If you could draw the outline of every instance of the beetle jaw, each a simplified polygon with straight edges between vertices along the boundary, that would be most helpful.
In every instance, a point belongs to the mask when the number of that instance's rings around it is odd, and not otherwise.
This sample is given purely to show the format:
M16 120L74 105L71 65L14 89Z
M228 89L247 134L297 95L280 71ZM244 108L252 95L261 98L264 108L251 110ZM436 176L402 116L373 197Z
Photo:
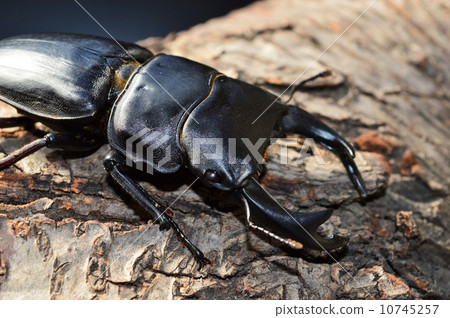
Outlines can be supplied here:
M237 191L239 196L242 200L246 212L248 225L253 228L264 233L290 247L294 249L301 249L305 247L318 250L322 249L328 251L343 247L347 244L347 239L336 235L329 237L323 237L317 234L317 228L323 223L329 219L333 212L331 209L314 212L289 212L276 202L267 191L262 188L254 175L248 181L247 185Z
M252 228L262 232L279 241L289 246L294 249L301 249L303 248L303 244L299 242L289 238L285 238L281 237L274 233L254 223L250 220L251 214L251 213L248 202L243 196L243 202L245 207L248 226Z

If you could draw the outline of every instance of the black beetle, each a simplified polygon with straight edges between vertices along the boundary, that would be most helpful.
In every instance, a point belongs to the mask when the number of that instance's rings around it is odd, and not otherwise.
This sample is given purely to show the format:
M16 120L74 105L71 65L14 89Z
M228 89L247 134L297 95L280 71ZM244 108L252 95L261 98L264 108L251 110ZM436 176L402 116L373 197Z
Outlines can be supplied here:
M208 186L234 193L246 208L248 225L265 233L295 248L305 247L330 250L344 246L348 240L339 236L325 238L316 233L317 228L331 216L332 210L288 213L260 186L258 180L262 165L246 146L245 139L253 144L263 140L258 149L260 156L265 153L270 138L289 133L295 133L310 137L339 156L356 188L363 198L367 195L364 182L353 160L355 154L352 146L326 125L301 109L279 102L275 96L260 88L226 76L212 68L184 58L162 54L155 55L138 45L92 36L59 33L26 35L0 40L0 99L13 106L24 116L0 119L0 128L24 125L29 122L41 122L56 131L38 139L0 160L0 169L5 168L43 147L74 151L93 150L108 142L112 150L104 161L105 168L117 183L159 223L161 229L173 228L183 244L187 246L201 266L209 261L199 249L189 241L171 217L162 211L162 206L131 178L125 166L131 164L164 173L173 173L185 166ZM233 162L223 158L198 159L192 149L198 147L196 139L235 140L224 145L226 151L233 151ZM217 145L207 144L201 149L207 153L213 151Z

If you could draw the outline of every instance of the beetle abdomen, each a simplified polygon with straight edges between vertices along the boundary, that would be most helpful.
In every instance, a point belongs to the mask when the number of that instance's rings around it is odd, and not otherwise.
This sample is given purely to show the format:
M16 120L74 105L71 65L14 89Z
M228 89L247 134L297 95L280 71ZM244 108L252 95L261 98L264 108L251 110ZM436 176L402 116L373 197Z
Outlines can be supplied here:
M110 91L112 87L120 87L117 81L115 72L127 64L135 67L153 56L150 51L130 43L121 43L122 47L112 40L91 36L82 36L71 34L34 34L10 38L0 41L0 99L13 106L26 115L47 124L72 124L83 125L93 122L103 115L113 102Z

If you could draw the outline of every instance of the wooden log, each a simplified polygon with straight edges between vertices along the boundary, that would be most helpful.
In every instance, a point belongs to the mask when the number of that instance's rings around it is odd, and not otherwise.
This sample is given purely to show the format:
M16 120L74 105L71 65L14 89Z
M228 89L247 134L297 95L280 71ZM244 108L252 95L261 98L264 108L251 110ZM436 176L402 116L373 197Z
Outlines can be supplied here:
M150 49L183 56L212 66L225 73L281 94L289 85L328 69L333 70L333 77L316 80L296 94L291 102L313 113L354 143L358 150L357 159L371 196L365 203L360 201L339 161L330 153L321 149L326 165L321 165L312 156L295 163L302 140L288 147L289 166L277 163L277 146L272 146L262 184L286 207L293 210L321 207L335 207L335 213L322 229L348 236L351 240L347 249L331 256L307 251L294 252L246 228L243 211L231 204L228 196L208 189L196 183L170 207L176 221L213 262L199 271L190 253L181 246L172 232L163 232L110 181L102 167L102 159L108 151L107 146L86 157L72 157L54 150L42 150L0 173L0 299L242 299L400 299L449 297L449 168L450 78L448 28L450 5L444 1L378 1L368 9L370 1L284 1L266 0L162 39L152 38L139 42ZM176 200L194 180L187 171L171 176L142 176L140 184L168 204ZM36 137L21 129L3 129L1 133L0 148L7 154ZM14 112L9 106L1 106L0 116L8 116Z

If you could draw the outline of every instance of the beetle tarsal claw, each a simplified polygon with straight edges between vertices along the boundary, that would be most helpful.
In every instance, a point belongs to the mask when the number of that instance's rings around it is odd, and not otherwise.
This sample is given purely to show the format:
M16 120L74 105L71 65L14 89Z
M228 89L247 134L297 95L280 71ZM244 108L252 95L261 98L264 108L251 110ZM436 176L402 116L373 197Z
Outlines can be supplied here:
M198 270L200 270L205 266L213 263L207 258L206 258L203 254L201 259L197 259L198 265Z

